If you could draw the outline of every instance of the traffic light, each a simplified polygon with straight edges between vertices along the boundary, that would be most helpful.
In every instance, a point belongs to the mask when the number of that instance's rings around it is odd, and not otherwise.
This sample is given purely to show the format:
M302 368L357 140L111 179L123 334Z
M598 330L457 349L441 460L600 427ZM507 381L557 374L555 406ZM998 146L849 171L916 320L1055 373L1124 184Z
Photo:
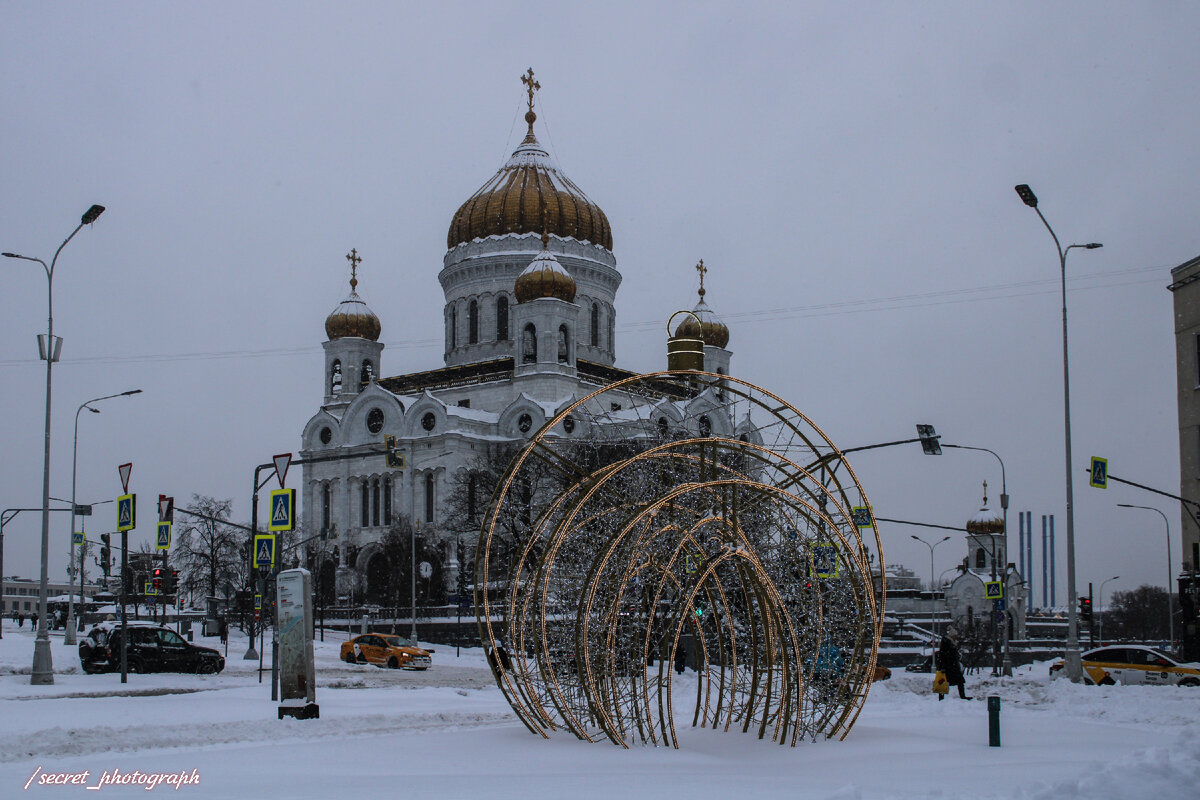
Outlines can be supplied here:
M1092 600L1090 596L1083 596L1079 598L1079 612L1081 617L1090 623L1093 619L1092 610Z
M111 534L107 533L102 533L100 537L102 541L102 545L100 549L100 565L106 578L109 576L111 563L110 559L111 555Z
M175 595L178 593L179 581L179 569L172 569L169 574L169 580L167 590L167 594L171 595Z
M157 566L153 571L153 587L157 592L162 593L164 585L163 578L164 570Z

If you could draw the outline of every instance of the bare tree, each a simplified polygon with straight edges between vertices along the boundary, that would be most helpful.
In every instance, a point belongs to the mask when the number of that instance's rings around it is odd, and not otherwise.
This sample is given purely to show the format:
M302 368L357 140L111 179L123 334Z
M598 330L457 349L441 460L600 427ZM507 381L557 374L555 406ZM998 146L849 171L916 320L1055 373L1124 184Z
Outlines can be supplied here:
M1167 614L1168 602L1172 602L1172 613L1177 613L1178 606L1162 586L1143 585L1133 590L1114 592L1107 611L1097 612L1104 614L1103 630L1106 638L1116 638L1149 641L1167 638L1169 629Z
M203 597L222 597L228 600L237 588L245 584L248 565L246 554L246 535L227 524L231 511L232 499L218 500L209 496L193 495L191 503L184 509L200 516L185 515L185 519L181 521L171 560L180 573L180 586Z

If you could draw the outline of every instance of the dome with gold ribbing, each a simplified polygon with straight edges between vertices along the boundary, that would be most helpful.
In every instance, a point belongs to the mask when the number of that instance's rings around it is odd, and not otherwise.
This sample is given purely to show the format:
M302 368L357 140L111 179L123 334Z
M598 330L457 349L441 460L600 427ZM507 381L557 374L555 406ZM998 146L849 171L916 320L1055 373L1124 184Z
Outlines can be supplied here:
M577 289L576 282L548 248L549 235L544 233L542 237L543 249L516 279L514 287L514 294L518 303L524 303L538 298L551 297L573 303Z
M350 294L326 317L325 330L330 341L341 338L354 337L377 341L381 333L381 324L379 319L368 307L356 291L357 284L356 269L361 260L355 248L345 257L351 262L352 274L350 282Z
M979 511L968 520L965 526L968 532L974 534L1003 534L1005 530L1005 523L1003 514L989 508L987 498L987 484L984 480L983 487L983 502Z
M533 110L533 92L540 88L531 69L521 79L528 91L527 134L505 165L458 209L451 222L447 240L447 248L491 236L545 232L563 238L571 238L601 246L611 252L613 247L611 229L606 215L582 190L561 172L534 135L533 126L536 116Z
M704 276L708 270L701 259L695 268L700 276L700 285L698 290L699 300L691 312L696 316L686 315L674 332L675 337L701 338L706 345L722 348L727 346L730 336L729 329L717 316L705 302Z

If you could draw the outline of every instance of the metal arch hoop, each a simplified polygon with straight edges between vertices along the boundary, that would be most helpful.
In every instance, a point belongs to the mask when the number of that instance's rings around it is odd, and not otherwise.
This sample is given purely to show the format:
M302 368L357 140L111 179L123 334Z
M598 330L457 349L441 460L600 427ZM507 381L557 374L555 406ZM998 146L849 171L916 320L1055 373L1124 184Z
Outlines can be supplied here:
M499 686L528 730L543 737L564 728L582 740L679 746L675 708L694 702L692 726L746 731L785 745L822 736L844 738L856 721L871 685L882 627L885 584L875 589L864 540L851 509L870 505L849 463L823 432L796 408L763 388L729 376L693 370L638 375L606 386L569 405L543 426L508 465L485 515L476 552L475 606L481 636ZM677 697L672 666L686 661L696 668L695 699ZM884 572L880 536L872 521L864 528L873 533L881 577ZM561 425L569 415L578 423L572 436ZM676 430L663 422L669 404Z

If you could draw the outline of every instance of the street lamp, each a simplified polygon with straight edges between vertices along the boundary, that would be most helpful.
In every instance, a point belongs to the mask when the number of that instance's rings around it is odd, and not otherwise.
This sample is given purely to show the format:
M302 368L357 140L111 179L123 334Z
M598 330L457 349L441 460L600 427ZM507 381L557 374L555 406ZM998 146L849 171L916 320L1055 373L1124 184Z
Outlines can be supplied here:
M1171 564L1171 544L1169 530L1169 523L1165 514L1157 508L1144 506L1119 503L1118 507L1133 508L1155 511L1163 518L1166 530L1168 575L1166 587L1167 591L1167 610L1169 625L1170 646L1174 648L1173 610L1172 605L1173 586L1172 582L1173 576Z
M927 546L930 551L931 581L930 583L932 631L936 640L937 638L937 631L936 604L934 598L935 587L934 584L934 551L938 545L952 538L948 535L936 542L931 544L920 537L914 535L910 535L912 539L916 540Z
M1119 579L1121 576L1112 576L1114 577L1102 581L1100 587L1098 601L1098 609L1095 611L1099 614L1098 631L1098 637L1100 641L1102 647L1104 643L1103 634L1103 623L1104 611L1103 600L1104 586L1109 582Z
M1079 682L1082 678L1082 668L1079 649L1077 595L1075 580L1075 562L1073 504L1073 491L1070 414L1068 342L1067 312L1065 282L1065 267L1067 255L1072 248L1096 249L1102 247L1101 243L1073 244L1063 249L1056 235L1038 207L1037 197L1027 184L1016 185L1015 190L1026 205L1034 209L1053 238L1060 261L1063 333L1064 419L1065 453L1065 473L1067 536L1068 632L1064 661L1067 675L1072 682Z
M77 506L76 501L76 489L78 425L80 412L86 407L92 413L100 413L99 409L93 408L89 404L112 398L133 395L143 392L138 389L100 397L87 401L79 406L75 415L72 474L71 513L71 526L70 530L72 540L75 530ZM66 631L64 637L64 645L76 645L74 598L74 577L73 572L70 576L69 605ZM86 545L81 545L79 559L80 569L80 603L85 601L82 579ZM72 543L71 557L74 555Z
M36 635L31 673L31 685L54 684L53 670L48 628L49 483L50 473L51 409L52 365L58 359L61 348L61 336L56 342L53 331L52 296L52 280L57 259L62 250L84 225L93 223L105 210L103 206L93 204L82 216L79 224L57 249L49 266L41 259L8 252L1 253L5 257L38 262L44 267L48 283L48 316L47 333L44 341L39 334L40 355L46 362L46 376L41 543L41 555L39 597L39 627Z

